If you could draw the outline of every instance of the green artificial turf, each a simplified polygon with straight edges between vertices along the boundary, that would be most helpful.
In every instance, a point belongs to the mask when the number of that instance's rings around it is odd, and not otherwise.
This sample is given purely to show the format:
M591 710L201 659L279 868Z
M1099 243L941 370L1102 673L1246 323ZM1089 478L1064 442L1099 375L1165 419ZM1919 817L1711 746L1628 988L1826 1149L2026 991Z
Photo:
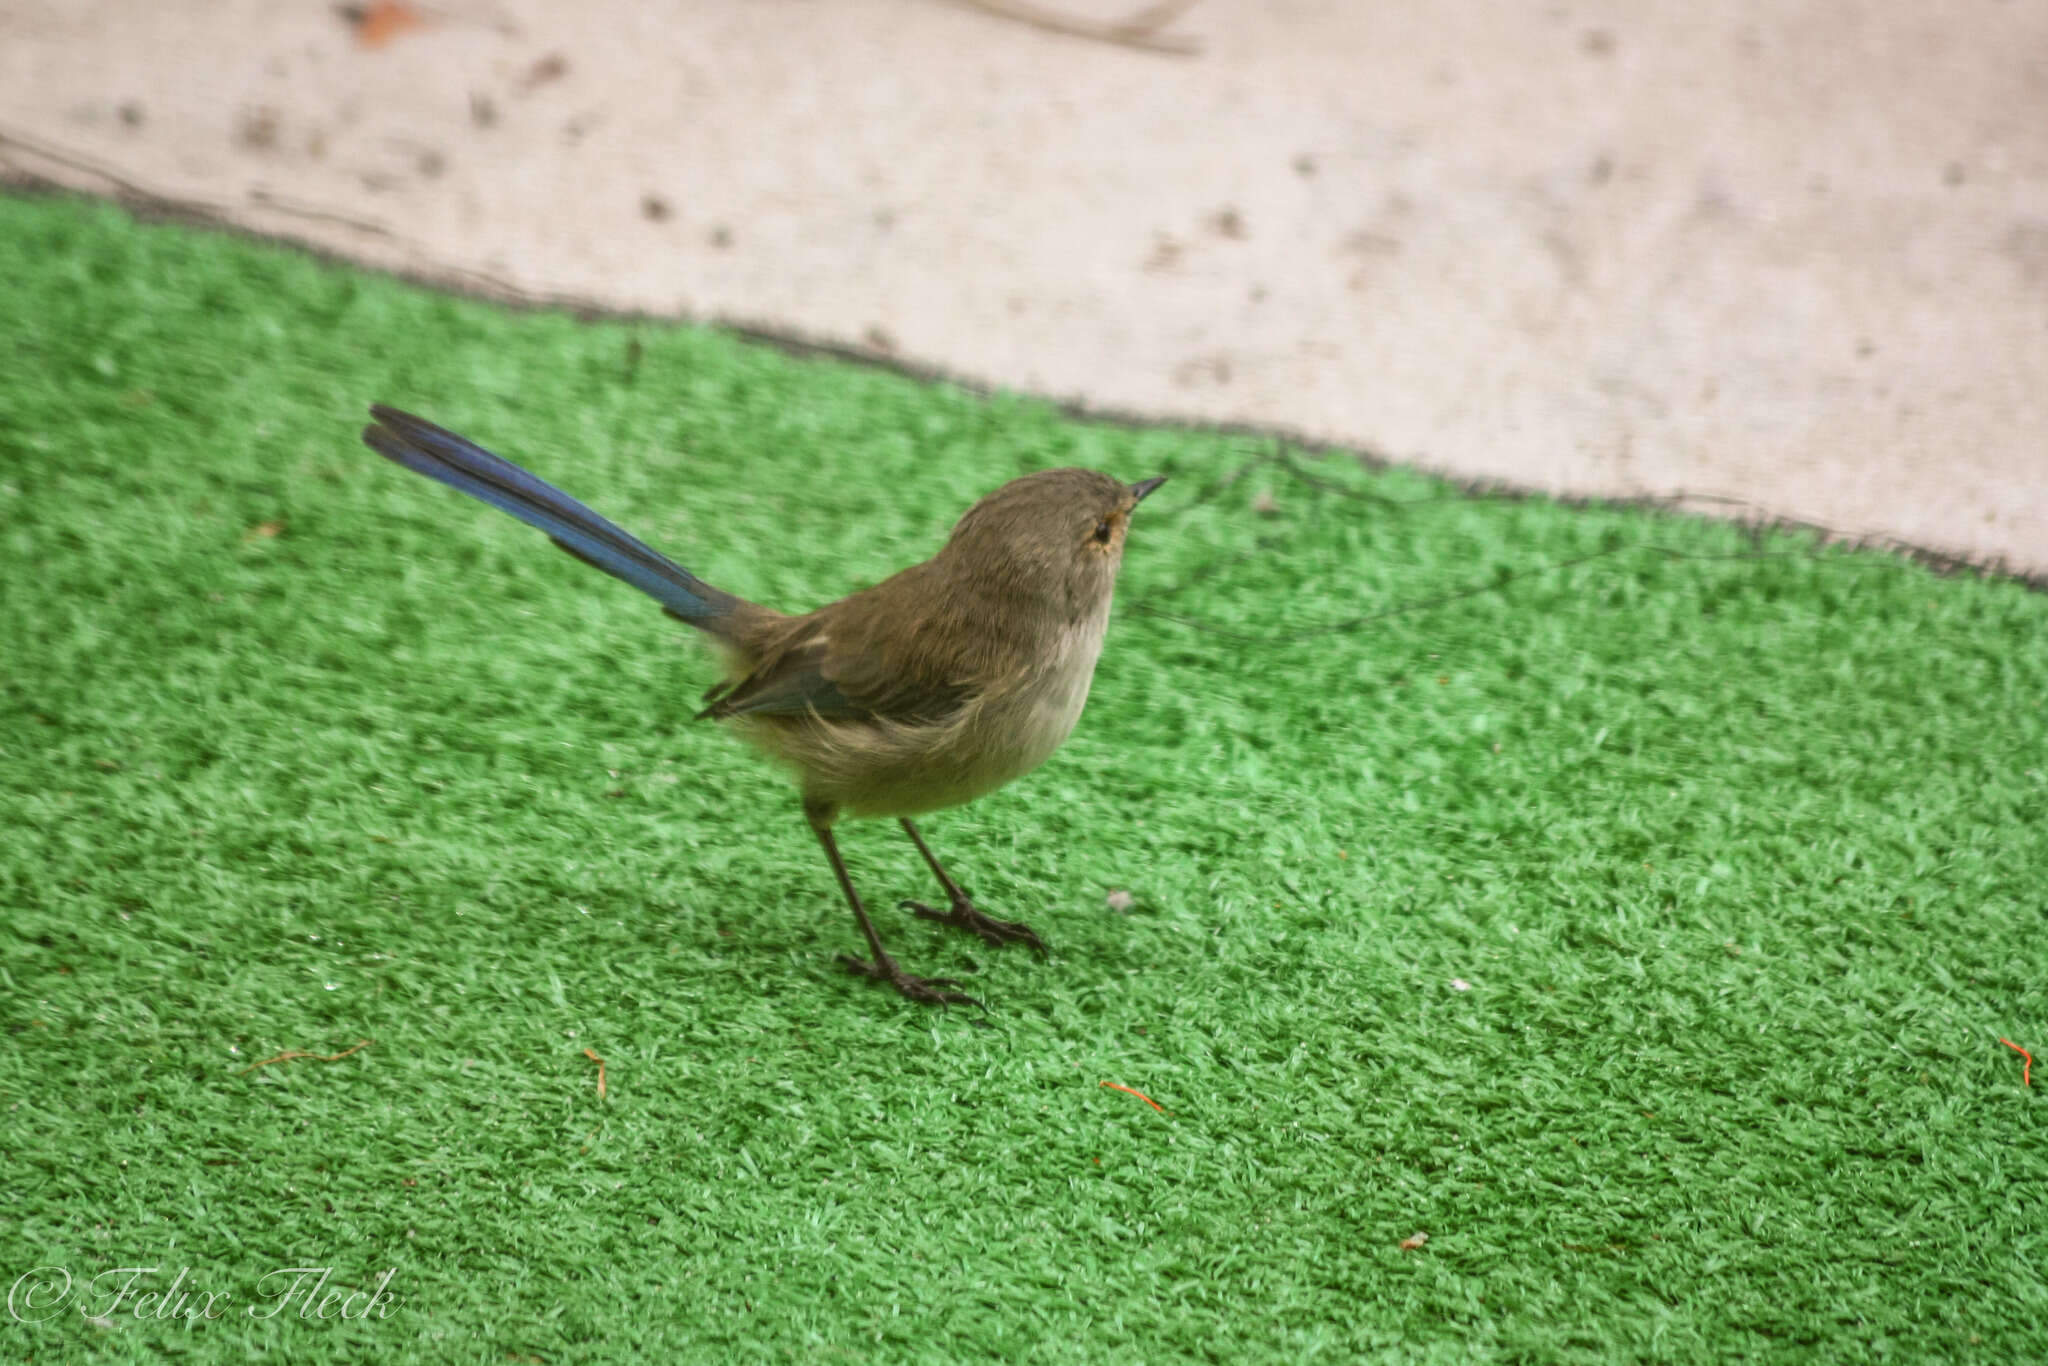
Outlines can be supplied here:
M0 1183L0 1272L18 1297L33 1267L64 1267L75 1295L39 1326L0 1315L0 1358L15 1360L741 1361L2040 1360L2048 1357L2048 1114L2001 1039L2048 1046L2048 598L2017 585L1655 513L1489 498L1244 436L1130 429L687 328L505 312L256 244L56 198L0 198ZM912 970L966 976L990 1014L914 1007L834 966L859 940L784 778L691 714L715 667L683 628L508 518L378 460L355 437L371 399L412 407L529 464L722 587L805 608L929 553L971 499L1018 472L1067 462L1174 479L1140 511L1094 696L1075 738L1038 773L925 829L983 905L1038 927L1054 957L994 950L893 908L934 888L891 824L846 826L842 841L893 950ZM253 1317L268 1272L311 1265L358 1291L394 1267L384 1317ZM86 1315L91 1277L138 1265L223 1297L216 1320Z

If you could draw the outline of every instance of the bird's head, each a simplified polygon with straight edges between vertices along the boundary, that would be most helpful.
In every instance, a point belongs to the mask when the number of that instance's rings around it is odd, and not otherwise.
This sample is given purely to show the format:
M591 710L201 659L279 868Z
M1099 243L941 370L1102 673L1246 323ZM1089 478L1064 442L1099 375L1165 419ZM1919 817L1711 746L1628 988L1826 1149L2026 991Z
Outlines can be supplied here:
M1079 468L1061 468L1034 473L1015 479L981 499L958 520L944 553L949 560L981 577L995 577L1018 589L1037 589L1078 609L1106 603L1121 561L1131 514L1139 502L1166 480L1160 476L1129 485L1107 474Z

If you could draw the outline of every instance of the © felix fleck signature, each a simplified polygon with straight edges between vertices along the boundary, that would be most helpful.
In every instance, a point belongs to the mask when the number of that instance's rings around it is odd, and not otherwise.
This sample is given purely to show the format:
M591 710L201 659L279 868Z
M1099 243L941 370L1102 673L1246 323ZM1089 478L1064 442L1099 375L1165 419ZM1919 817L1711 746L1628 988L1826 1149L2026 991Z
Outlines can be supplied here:
M231 1289L209 1289L202 1285L190 1266L179 1266L166 1282L167 1269L160 1266L114 1267L80 1282L65 1267L48 1264L22 1273L9 1285L5 1307L9 1316L20 1322L47 1322L70 1308L96 1326L111 1327L118 1318L185 1321L189 1325L239 1312L254 1319L294 1317L312 1322L388 1317L399 1302L389 1286L397 1268L385 1268L369 1286L356 1288L332 1283L333 1266L282 1268L262 1274L246 1297Z

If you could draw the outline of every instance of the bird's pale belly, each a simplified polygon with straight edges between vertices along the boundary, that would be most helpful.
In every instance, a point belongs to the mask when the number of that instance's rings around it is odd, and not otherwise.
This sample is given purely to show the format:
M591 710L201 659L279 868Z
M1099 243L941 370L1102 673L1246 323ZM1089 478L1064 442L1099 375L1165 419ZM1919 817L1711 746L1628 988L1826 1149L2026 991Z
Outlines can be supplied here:
M958 716L938 725L920 726L889 722L804 720L770 727L741 727L750 738L797 770L807 797L827 801L852 818L913 816L970 801L1036 768L1069 737L1085 706L1106 624L1105 618L1084 624L1068 634L1043 668L1009 688L996 690L969 703Z

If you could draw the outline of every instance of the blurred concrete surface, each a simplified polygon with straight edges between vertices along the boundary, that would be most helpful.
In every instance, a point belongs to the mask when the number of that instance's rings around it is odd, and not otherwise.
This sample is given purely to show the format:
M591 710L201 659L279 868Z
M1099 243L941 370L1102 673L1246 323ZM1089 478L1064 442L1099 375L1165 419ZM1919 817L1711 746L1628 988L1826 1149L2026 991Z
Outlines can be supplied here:
M1472 479L1595 495L1682 496L1735 515L1782 517L2048 573L2048 5L2036 0L1770 0L1510 5L1464 0L1201 0L1164 30L1200 50L1175 56L1053 33L941 0L453 1L381 32L329 4L0 1L0 172L160 203L471 289L758 325L1109 410L1269 426ZM1074 17L1115 20L1133 7L1094 0L1030 0Z

